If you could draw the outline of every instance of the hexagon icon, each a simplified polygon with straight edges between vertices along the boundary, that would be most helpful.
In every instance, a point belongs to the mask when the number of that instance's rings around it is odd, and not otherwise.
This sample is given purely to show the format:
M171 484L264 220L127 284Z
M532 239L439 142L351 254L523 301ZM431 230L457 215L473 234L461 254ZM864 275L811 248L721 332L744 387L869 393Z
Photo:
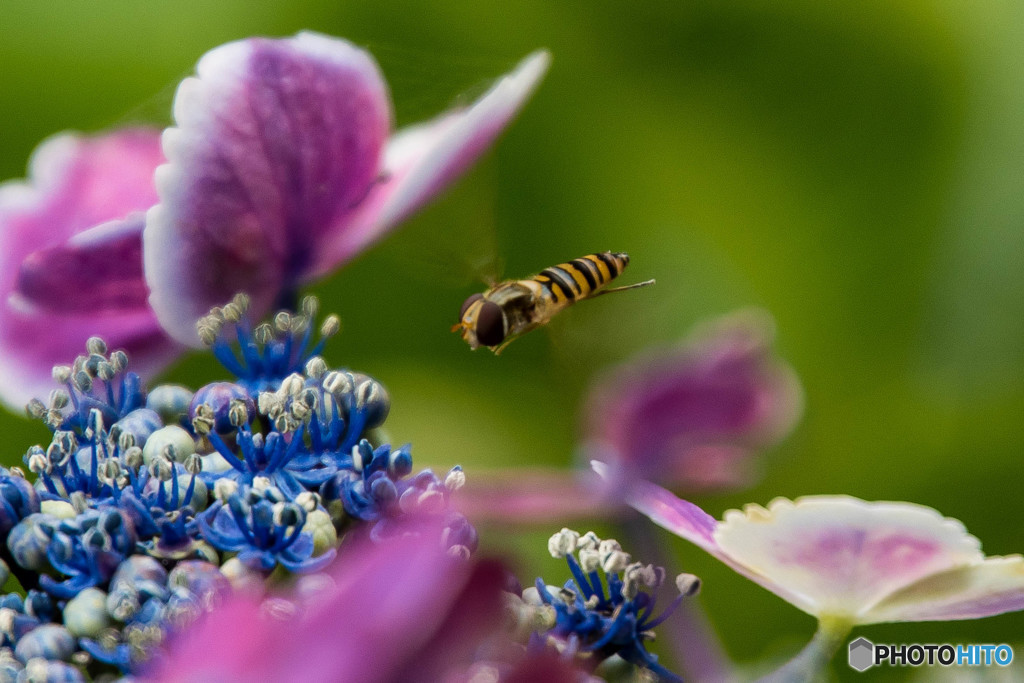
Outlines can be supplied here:
M874 644L865 638L861 637L849 643L849 651L848 660L850 667L861 673L874 665Z

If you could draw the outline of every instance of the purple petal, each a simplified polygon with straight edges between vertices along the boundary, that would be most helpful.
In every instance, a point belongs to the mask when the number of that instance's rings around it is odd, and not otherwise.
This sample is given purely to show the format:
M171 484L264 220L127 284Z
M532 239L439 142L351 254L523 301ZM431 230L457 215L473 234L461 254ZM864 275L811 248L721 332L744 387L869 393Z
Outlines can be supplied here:
M899 621L942 621L980 618L1012 611L1024 610L1024 558L1017 556L988 558L982 563L955 569L927 577L889 596L873 607L865 617L866 622L875 623Z
M532 93L548 68L550 58L546 52L540 51L529 55L510 73L499 80L491 89L469 108L446 113L433 121L408 127L398 132L388 143L381 182L375 186L349 223L333 231L308 278L314 278L327 273L354 256L432 199L469 168L507 126Z
M185 343L198 344L194 321L241 290L250 293L257 315L271 308L282 293L302 281L326 235L350 216L376 181L392 117L385 84L371 55L342 40L311 33L301 33L292 38L277 40L258 38L225 44L205 54L198 63L197 76L181 82L174 102L175 127L165 131L163 144L169 163L156 173L160 202L146 217L146 271L153 290L151 303L170 333Z
M509 671L503 672L500 679L501 683L534 683L540 681L547 683L592 683L605 680L591 676L581 669L585 664L579 661L560 656L547 649L538 652L527 651L520 660L515 663ZM581 668L576 668L575 664Z
M87 337L101 335L112 348L123 348L132 356L132 369L143 375L153 375L180 351L161 330L146 301L147 289L141 266L142 213L157 200L151 174L162 159L157 132L143 129L129 129L93 138L64 134L42 143L31 158L29 180L6 183L0 189L0 371L5 378L0 387L0 397L13 408L34 396L45 396L52 387L51 370L54 364L69 363L84 350Z
M766 314L747 311L708 324L680 348L650 353L611 372L595 386L585 412L587 424L586 446L594 457L620 463L625 474L691 489L740 485L751 478L751 461L756 451L772 446L792 430L802 410L802 397L798 381L790 367L771 354L772 325Z
M479 654L481 643L488 635L495 633L502 610L501 592L508 579L508 571L498 561L484 561L478 562L444 615L444 620L434 628L431 638L417 649L392 680L413 683L430 683L458 678Z
M626 503L648 517L655 523L711 553L717 555L720 551L713 537L718 523L713 517L694 504L680 498L660 487L644 481L632 481L622 497ZM607 481L615 482L614 470L604 463L592 460L591 465L596 472Z
M214 611L171 643L171 655L149 674L153 680L170 681L217 680L327 680L380 681L403 680L398 674L405 669L415 671L416 662L453 653L452 649L427 653L423 649L428 643L469 649L488 632L486 615L498 616L500 581L490 565L474 565L451 558L437 543L439 528L429 528L414 536L401 536L378 545L364 539L348 546L332 571L336 585L320 597L315 608L293 620L271 620L262 615L258 602L246 597L237 598ZM460 642L453 644L447 642L446 626ZM473 626L474 633L453 626L460 624Z
M18 298L19 308L59 313L72 313L85 310L108 311L129 311L148 308L142 265L142 233L145 215L136 212L126 219L103 224L74 235L66 242L40 249L28 255L22 263L12 295Z

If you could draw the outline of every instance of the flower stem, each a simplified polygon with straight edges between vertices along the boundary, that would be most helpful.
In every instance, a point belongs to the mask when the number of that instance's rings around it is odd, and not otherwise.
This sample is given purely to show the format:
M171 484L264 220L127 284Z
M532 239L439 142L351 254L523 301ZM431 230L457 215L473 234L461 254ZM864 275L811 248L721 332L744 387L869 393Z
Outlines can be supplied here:
M792 659L775 672L761 679L759 683L802 683L822 680L824 670L848 635L853 626L848 620L824 617L819 620L818 628L811 642Z

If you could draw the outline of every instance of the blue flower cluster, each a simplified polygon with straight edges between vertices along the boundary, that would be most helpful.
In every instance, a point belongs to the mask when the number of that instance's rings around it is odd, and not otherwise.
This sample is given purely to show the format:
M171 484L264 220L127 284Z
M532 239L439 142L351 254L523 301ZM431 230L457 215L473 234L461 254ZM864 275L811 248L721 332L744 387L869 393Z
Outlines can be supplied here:
M235 586L272 582L293 574L320 571L333 559L342 536L360 533L379 540L408 514L444 520L443 544L455 555L469 555L478 544L475 529L449 505L451 493L465 482L460 467L441 478L427 470L414 475L409 445L396 450L377 438L391 402L381 384L360 373L329 369L318 353L339 327L333 315L325 321L315 342L312 333L316 299L304 299L301 314L277 313L272 324L252 326L246 318L247 298L240 296L197 323L201 336L235 377L233 381L212 383L193 392L170 384L147 390L120 350L109 353L99 338L88 341L87 354L53 371L57 386L47 401L31 401L27 412L44 421L53 434L48 446L32 446L23 458L25 468L0 469L0 584L13 575L23 591L0 596L0 680L73 681L138 673L146 661L160 655L160 645L169 633L188 625Z
M602 540L591 531L583 535L568 529L563 529L549 539L549 551L554 557L566 559L572 577L560 588L551 587L538 577L535 587L524 590L522 595L534 625L529 646L537 651L552 647L565 656L590 658L592 667L615 655L626 661L654 672L662 681L681 681L679 677L658 663L658 658L646 649L645 642L654 638L653 629L672 614L685 597L694 596L700 589L700 580L692 574L679 574L675 582L679 593L665 610L655 617L655 592L664 583L665 573L663 568L631 561L618 542L611 539Z

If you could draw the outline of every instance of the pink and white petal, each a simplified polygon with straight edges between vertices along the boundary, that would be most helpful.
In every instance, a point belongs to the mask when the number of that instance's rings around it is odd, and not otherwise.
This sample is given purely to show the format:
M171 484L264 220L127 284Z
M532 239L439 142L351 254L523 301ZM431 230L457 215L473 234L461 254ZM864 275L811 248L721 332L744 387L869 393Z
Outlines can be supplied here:
M716 531L720 523L696 505L680 498L665 489L645 481L623 477L621 495L624 502L662 527L701 548L737 572L792 604L798 605L800 595L784 585L779 584L736 560L717 543ZM596 472L607 480L615 482L614 470L600 461L591 461L591 465Z
M981 618L1024 609L1024 559L1020 556L988 557L981 563L953 569L926 577L886 597L861 617L861 623L905 622L912 621L943 621Z
M257 317L274 305L281 293L304 279L324 240L339 225L344 225L376 181L391 123L390 104L385 83L371 55L347 42L309 32L285 39L255 38L221 45L200 58L196 76L182 81L173 104L176 126L165 131L162 144L169 163L158 170L156 178L160 201L147 216L145 254L146 274L152 291L150 302L168 332L183 343L200 345L193 323L200 317L241 290L250 294Z
M446 113L433 121L404 128L391 138L386 151L382 179L369 193L357 212L343 225L338 225L324 244L315 264L307 273L307 279L319 278L353 257L444 190L476 161L507 126L532 93L547 70L550 60L548 53L540 50L528 56L510 73L500 79L491 89L469 108Z
M728 512L713 534L720 552L748 570L789 592L792 604L813 615L840 617L857 621L886 596L932 574L981 562L980 541L968 534L961 523L924 506L900 502L868 502L845 496L810 496L791 501L777 498L766 508L754 505Z
M132 370L146 378L151 377L177 357L182 349L163 332L147 302L148 291L142 272L142 242L143 214L138 212L125 219L109 222L77 233L62 243L42 248L27 255L16 270L14 287L0 303L0 375L5 379L0 385L0 397L11 409L20 410L31 397L45 398L56 386L52 379L52 366L59 364L69 364L84 351L87 338L101 336L112 349L123 349L129 353Z
M32 252L62 243L73 235L100 224L124 218L135 212L145 211L158 200L152 176L154 170L163 160L158 131L144 128L127 128L104 135L92 136L64 133L42 142L31 155L27 179L0 184L0 296L4 297L14 288L22 260Z

